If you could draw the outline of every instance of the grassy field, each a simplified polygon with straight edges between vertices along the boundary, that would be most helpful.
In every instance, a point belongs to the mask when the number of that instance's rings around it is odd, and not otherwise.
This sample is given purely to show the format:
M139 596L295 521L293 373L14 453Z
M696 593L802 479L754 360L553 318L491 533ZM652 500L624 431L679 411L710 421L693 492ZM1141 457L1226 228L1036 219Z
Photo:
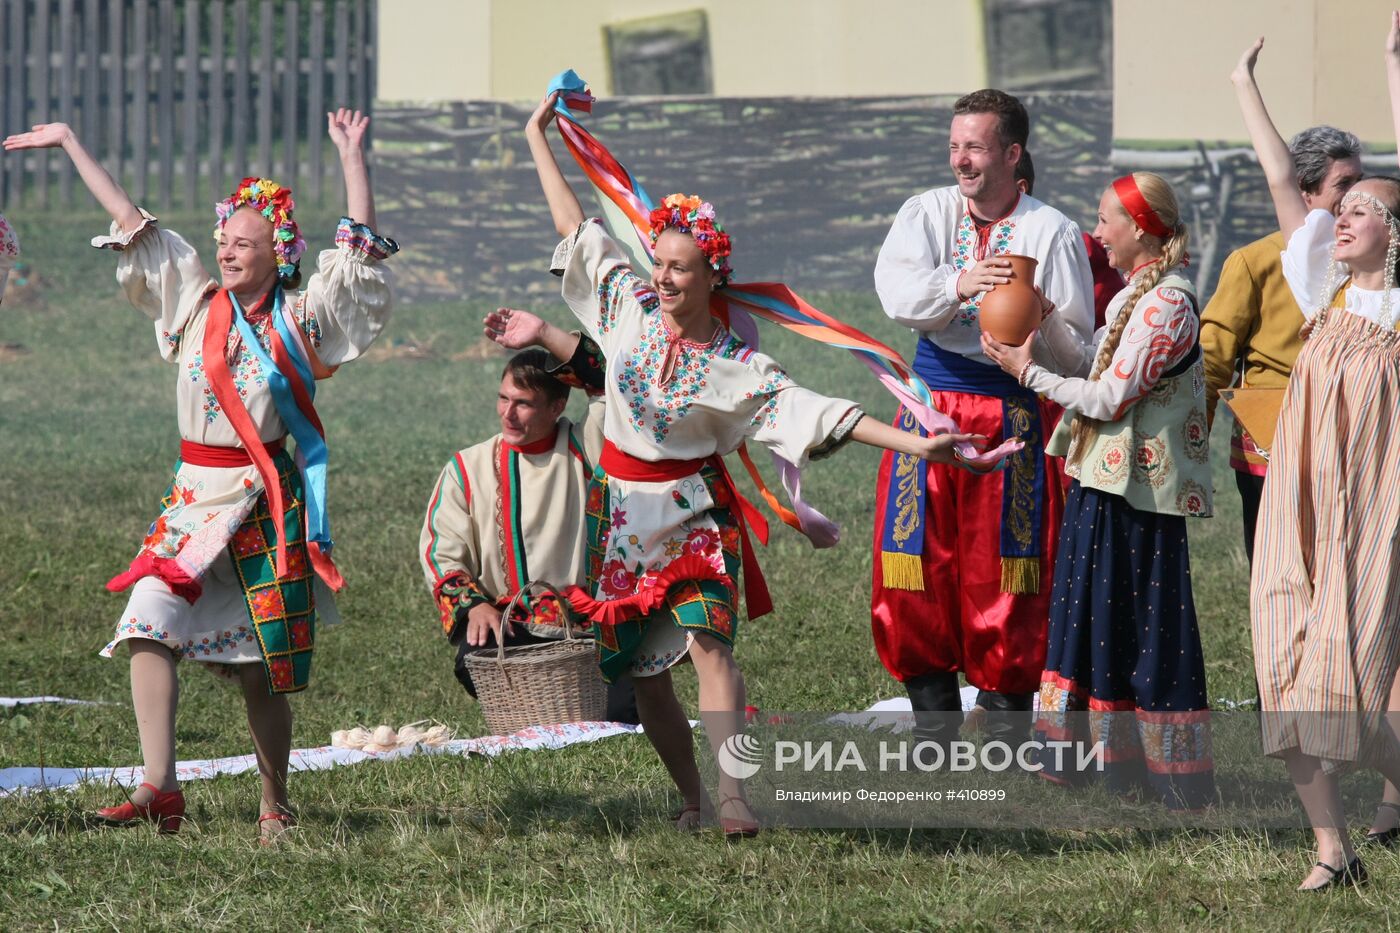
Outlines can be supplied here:
M292 777L302 827L289 844L265 851L255 844L258 789L253 775L187 784L192 819L177 837L90 829L84 813L119 796L105 787L0 799L0 929L207 927L495 929L1120 929L1391 928L1400 856L1370 855L1371 886L1333 897L1294 894L1311 852L1303 833L959 831L772 831L737 847L713 835L678 837L665 820L676 799L644 738L627 736L564 751L489 759L420 758ZM42 286L37 297L0 308L0 343L21 344L0 366L0 694L59 694L112 704L0 713L0 765L125 765L140 762L124 662L97 658L123 602L102 584L129 560L154 511L176 449L171 370L158 360L150 327L116 293L111 258L84 246L101 225L95 216L48 217L11 215ZM347 623L320 639L312 689L294 699L296 746L327 744L332 729L437 718L467 737L485 732L480 712L459 688L414 556L423 507L435 475L452 451L493 432L492 396L501 360L472 357L482 306L438 305L401 308L385 346L411 340L431 353L394 352L347 367L323 388L321 409L333 446L331 491L340 565L351 585L339 604ZM738 651L754 704L767 709L856 710L899 691L875 658L867 625L875 452L851 449L810 471L808 490L846 528L844 545L819 553L785 529L762 557L779 611L744 631ZM1233 481L1218 462L1218 518L1192 524L1192 555L1212 699L1252 696L1245 567ZM182 758L250 752L237 695L191 665L183 669L178 739ZM884 417L892 407L856 362L775 335L769 348L812 388L860 399ZM880 321L873 295L816 297L903 348L909 340ZM208 218L183 223L202 247ZM693 675L676 677L693 709ZM562 322L560 304L536 307Z

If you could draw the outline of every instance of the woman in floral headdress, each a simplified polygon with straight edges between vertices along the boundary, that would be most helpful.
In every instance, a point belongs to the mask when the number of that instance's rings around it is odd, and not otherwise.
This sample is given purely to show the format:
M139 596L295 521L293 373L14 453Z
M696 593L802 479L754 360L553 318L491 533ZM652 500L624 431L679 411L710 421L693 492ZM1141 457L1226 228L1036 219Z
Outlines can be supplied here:
M109 236L93 238L93 246L118 252L117 278L131 303L153 321L159 354L178 367L176 392L181 451L159 513L129 569L109 582L108 589L132 591L104 657L124 642L130 654L133 699L144 760L144 783L121 805L99 811L109 824L155 822L163 832L178 831L185 804L176 781L174 731L178 686L175 663L184 658L214 665L241 685L262 780L261 837L270 840L291 825L286 786L291 741L291 713L287 695L307 686L317 623L336 621L332 591L343 584L333 564L325 498L327 446L313 403L316 381L366 351L390 316L389 274L381 263L399 247L376 233L374 203L361 145L370 118L344 109L328 115L329 135L340 153L349 210L303 291L299 261L306 245L296 228L291 191L267 179L245 178L229 198L217 205L216 256L221 282L212 278L192 245L137 206L63 124L46 124L5 140L5 149L62 148L113 222ZM296 442L295 460L284 447L289 433Z
M710 313L710 293L729 282L730 241L710 204L692 196L672 195L650 217L655 260L649 276L634 270L626 253L598 221L586 219L545 138L557 95L550 94L527 123L526 134L557 231L564 239L555 250L553 269L563 276L563 297L603 353L606 377L602 481L591 490L589 509L596 587L591 593L572 588L569 599L597 628L604 677L632 676L644 729L685 800L675 825L688 831L718 817L727 835L752 835L758 828L736 777L720 771L720 806L714 808L696 767L689 724L672 687L669 667L688 658L697 670L702 718L715 752L742 727L745 683L733 657L741 562L750 619L768 611L767 595L747 538L753 508L737 494L720 458L751 438L796 466L831 453L850 439L950 463L953 444L973 439L960 433L923 438L863 417L855 402L819 396L795 384L773 359L748 347ZM538 318L504 310L488 318L488 333L511 346L519 342L518 328L538 329Z
M1250 137L1267 180L1286 245L1282 257L1283 274L1306 319L1303 344L1282 402L1261 503L1251 582L1251 621L1265 753L1283 759L1314 831L1317 859L1298 889L1317 890L1363 883L1368 876L1349 834L1338 776L1360 766L1380 770L1392 787L1400 785L1400 742L1385 715L1400 667L1400 391L1400 290L1397 286L1397 256L1400 252L1400 178L1364 177L1343 198L1335 218L1325 210L1308 211L1297 186L1293 162L1266 109L1253 72L1264 41L1261 37L1243 54L1231 77ZM1385 54L1393 116L1400 136L1400 14L1393 14ZM1368 843L1395 844L1393 816L1400 811L1392 796L1377 814Z

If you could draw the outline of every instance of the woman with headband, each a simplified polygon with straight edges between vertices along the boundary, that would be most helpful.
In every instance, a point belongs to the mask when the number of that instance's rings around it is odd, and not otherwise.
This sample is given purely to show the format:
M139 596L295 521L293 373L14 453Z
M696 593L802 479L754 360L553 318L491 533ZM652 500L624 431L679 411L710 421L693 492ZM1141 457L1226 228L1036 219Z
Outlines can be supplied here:
M86 185L113 220L110 236L93 238L93 246L118 252L117 279L132 304L153 321L158 352L177 367L176 404L182 447L159 512L129 569L108 583L110 591L132 590L112 640L100 653L110 658L122 642L130 653L133 703L144 761L143 782L123 804L98 811L107 824L156 823L162 832L177 832L186 806L176 779L174 730L178 695L177 662L185 658L211 665L241 685L262 782L259 836L268 842L292 825L286 785L292 734L288 694L307 687L317 624L337 620L331 592L344 584L333 564L325 498L327 446L313 403L316 382L362 354L383 328L390 314L389 274L381 263L399 247L376 233L374 203L362 147L369 118L344 109L328 115L328 132L340 155L349 210L303 291L299 261L306 247L294 219L291 191L267 179L247 178L218 206L214 231L219 282L210 275L193 245L137 206L63 123L45 124L4 140L5 149L63 148ZM289 433L296 442L295 460L284 446Z
M1021 347L1003 345L983 333L984 352L1023 384L1068 409L1048 449L1067 458L1067 473L1073 478L1067 496L1052 589L1047 664L1041 683L1037 738L1105 743L1104 781L1115 790L1128 791L1144 784L1171 809L1199 809L1215 801L1204 664L1191 587L1186 518L1211 515L1211 486L1197 305L1193 286L1183 273L1188 237L1172 187L1157 174L1138 172L1118 179L1102 194L1094 236L1129 282L1108 305L1088 378L1061 377L1031 361L1029 341ZM1041 775L1056 782L1077 783L1084 775L1060 767L1047 755Z
M589 495L589 519L594 542L594 592L570 589L571 603L597 626L604 677L632 676L644 729L685 801L674 823L681 830L694 830L718 817L727 836L752 835L758 827L738 779L721 771L718 808L710 799L696 766L689 723L672 687L670 667L687 659L697 668L701 714L714 752L741 729L746 688L732 651L738 624L739 566L744 566L745 601L751 620L770 608L748 537L756 512L737 492L720 459L750 438L797 466L832 453L849 439L895 449L932 461L952 462L954 444L983 439L960 433L921 438L865 417L854 402L824 397L796 385L773 359L748 347L711 314L711 293L729 282L731 244L711 205L694 196L670 195L649 217L655 260L651 270L634 270L624 249L597 220L588 220L552 154L545 131L555 114L556 93L545 98L527 123L526 135L560 242L553 258L567 304L602 351L606 372L604 446L599 471L607 476ZM511 319L526 316L506 310L487 318L488 333L511 346Z
M1282 265L1285 277L1306 319L1303 343L1280 410L1260 510L1251 583L1251 618L1265 752L1284 760L1317 839L1316 862L1298 889L1317 890L1364 883L1367 873L1350 839L1337 777L1359 766L1377 769L1392 786L1400 785L1400 745L1385 715L1400 666L1400 444L1400 291L1395 288L1400 241L1400 179L1363 177L1342 200L1336 218L1323 210L1306 211L1285 143L1271 121L1253 74L1263 38L1247 49L1231 76L1252 142L1267 179L1285 243ZM1385 53L1394 111L1400 119L1400 14L1393 15ZM1392 839L1379 824L1371 837L1376 843Z

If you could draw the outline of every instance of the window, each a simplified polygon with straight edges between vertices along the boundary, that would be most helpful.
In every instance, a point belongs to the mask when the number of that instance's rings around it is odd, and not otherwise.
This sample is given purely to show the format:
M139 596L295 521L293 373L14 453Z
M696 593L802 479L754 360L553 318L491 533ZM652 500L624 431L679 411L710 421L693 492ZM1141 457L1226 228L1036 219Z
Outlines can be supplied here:
M994 86L1006 90L1109 90L1112 84L1112 5L1110 0L986 0L985 11L989 79Z
M704 11L692 11L625 22L604 27L611 69L612 92L617 95L704 95L713 93L707 21Z

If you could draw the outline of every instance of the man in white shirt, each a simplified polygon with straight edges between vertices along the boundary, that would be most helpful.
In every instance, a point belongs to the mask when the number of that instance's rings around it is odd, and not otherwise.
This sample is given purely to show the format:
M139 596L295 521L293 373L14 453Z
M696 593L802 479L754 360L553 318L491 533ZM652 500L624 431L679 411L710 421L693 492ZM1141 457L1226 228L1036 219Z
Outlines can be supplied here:
M1044 662L1052 564L1063 504L1062 466L1044 455L1044 444L1060 413L987 360L980 347L979 309L983 294L1008 281L1008 253L1036 258L1035 282L1050 312L1032 346L1036 361L1060 374L1086 375L1092 359L1092 281L1080 230L1060 212L1018 191L1014 171L1027 142L1030 120L1018 99L998 90L980 90L957 100L950 130L950 162L957 184L916 195L901 208L878 256L874 279L886 315L919 333L914 368L931 387L935 407L952 417L962 430L993 438L1020 436L1027 445L998 472L984 475L946 465L923 465L891 452L882 461L877 488L872 624L877 650L890 673L904 683L916 712L959 711L958 671L980 690L978 704L989 711L988 728L995 737L1012 738L1024 733ZM958 717L930 716L921 718L921 736L941 741L952 737ZM910 413L901 410L896 425L918 431Z

